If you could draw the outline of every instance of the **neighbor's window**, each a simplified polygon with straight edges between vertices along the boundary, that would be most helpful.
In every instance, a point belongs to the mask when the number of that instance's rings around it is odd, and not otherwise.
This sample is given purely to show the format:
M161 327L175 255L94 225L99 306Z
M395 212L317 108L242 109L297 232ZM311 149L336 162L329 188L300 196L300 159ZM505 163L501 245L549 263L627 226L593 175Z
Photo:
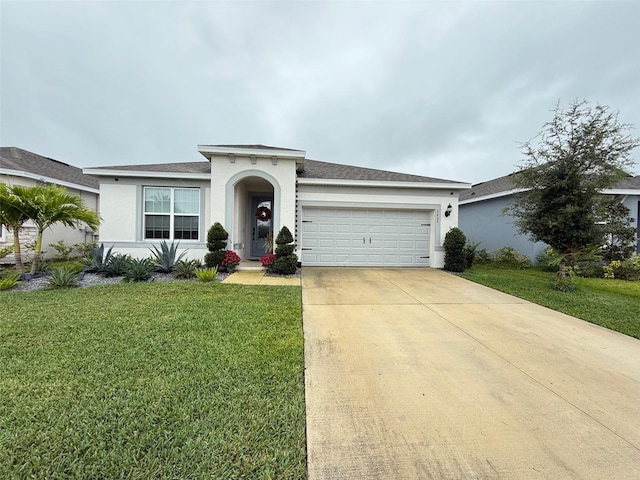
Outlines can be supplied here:
M194 188L144 187L144 239L191 240L199 240L200 189Z

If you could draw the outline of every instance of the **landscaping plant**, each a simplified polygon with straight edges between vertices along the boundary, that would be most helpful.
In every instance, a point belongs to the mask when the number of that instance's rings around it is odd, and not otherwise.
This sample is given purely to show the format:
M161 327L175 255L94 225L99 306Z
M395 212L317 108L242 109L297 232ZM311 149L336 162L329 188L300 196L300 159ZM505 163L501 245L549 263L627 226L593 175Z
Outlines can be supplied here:
M187 250L183 251L180 255L177 255L177 251L179 246L179 241L176 245L173 241L170 245L164 240L160 243L160 247L153 245L150 249L155 258L157 270L163 273L169 273L173 271L177 262L181 260L186 254Z
M271 270L276 273L287 275L295 274L297 270L298 257L294 254L295 246L293 243L293 237L289 229L284 225L275 239L276 247L275 252L276 258L271 266Z
M73 251L75 247L74 245L68 245L64 240L60 240L55 243L50 243L49 246L55 249L57 253L56 259L63 261L68 261L70 258L70 256Z
M78 275L77 269L70 266L66 267L59 267L52 269L47 281L48 287L54 289L77 287Z
M220 265L226 254L226 249L228 237L228 233L219 222L215 222L208 231L207 236L207 247L209 251L205 256L204 260L206 267L217 267Z
M13 272L8 274L4 274L0 276L0 291L9 290L13 288L19 284L21 275L19 272Z
M143 258L141 259L129 259L127 267L124 273L124 281L129 282L139 282L148 281L156 268L156 262L149 258Z
M223 259L220 263L220 267L221 266L227 269L227 271L233 271L238 266L241 261L241 259L235 251L231 250L227 250Z
M130 266L131 258L129 255L119 253L112 256L107 265L104 272L106 276L110 277L121 276L125 275Z
M92 273L102 273L106 272L107 267L113 257L112 250L113 250L113 246L109 248L105 255L104 248L104 244L97 245L89 244L88 249L88 255L81 260L85 267L85 271Z
M218 274L218 267L212 267L208 268L195 268L195 274L199 281L204 282L212 282L217 278Z
M467 256L465 252L466 237L460 228L454 227L449 230L445 236L443 244L445 251L444 269L451 272L463 272L467 266Z
M189 260L187 261L181 260L176 263L173 272L174 277L178 279L190 279L196 277L196 269L200 267L200 262L197 260Z

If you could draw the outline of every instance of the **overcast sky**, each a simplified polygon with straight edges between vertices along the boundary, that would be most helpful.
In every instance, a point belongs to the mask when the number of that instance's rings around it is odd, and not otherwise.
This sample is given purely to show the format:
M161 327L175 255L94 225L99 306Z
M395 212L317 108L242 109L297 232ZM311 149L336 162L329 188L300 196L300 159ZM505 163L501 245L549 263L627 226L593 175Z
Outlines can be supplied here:
M558 101L564 106L579 98L606 105L620 112L620 120L636 125L635 135L640 135L640 2L392 1L273 2L157 1L0 1L0 145L19 147L81 167L127 164L202 161L197 144L261 144L306 150L307 158L476 183L510 173L523 159L518 144L537 135ZM640 162L640 148L633 155Z

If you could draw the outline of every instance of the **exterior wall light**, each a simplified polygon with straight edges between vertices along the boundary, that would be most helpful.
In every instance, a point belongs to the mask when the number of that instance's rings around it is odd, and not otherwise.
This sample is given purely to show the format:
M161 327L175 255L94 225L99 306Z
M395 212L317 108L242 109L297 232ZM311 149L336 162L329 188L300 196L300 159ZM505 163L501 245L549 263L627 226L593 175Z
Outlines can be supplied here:
M453 209L451 204L449 203L444 213L445 217L449 217L451 214Z

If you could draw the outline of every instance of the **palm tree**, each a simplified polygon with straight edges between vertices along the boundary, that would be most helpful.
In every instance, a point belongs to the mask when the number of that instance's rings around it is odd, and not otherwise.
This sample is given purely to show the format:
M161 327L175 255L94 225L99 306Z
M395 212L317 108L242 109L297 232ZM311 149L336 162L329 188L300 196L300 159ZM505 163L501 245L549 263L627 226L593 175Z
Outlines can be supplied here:
M12 187L5 183L0 183L0 225L12 231L13 235L13 251L17 271L22 273L24 268L22 260L19 234L28 218L25 206L20 195L20 189L25 187L14 186Z
M21 199L25 208L25 212L28 217L35 225L37 230L33 261L31 267L31 274L36 274L42 251L42 236L45 230L58 222L68 227L78 227L83 223L95 230L101 221L97 213L87 208L80 196L67 193L65 189L56 185L37 185L30 187L23 187L20 193Z

